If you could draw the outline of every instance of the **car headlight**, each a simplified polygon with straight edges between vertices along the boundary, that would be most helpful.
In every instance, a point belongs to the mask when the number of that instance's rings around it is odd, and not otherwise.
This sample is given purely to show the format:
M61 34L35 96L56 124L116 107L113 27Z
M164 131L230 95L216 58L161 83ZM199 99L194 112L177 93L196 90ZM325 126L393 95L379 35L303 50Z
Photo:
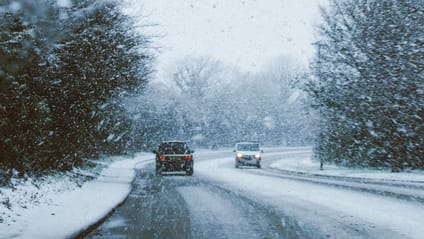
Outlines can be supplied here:
M237 157L240 158L243 156L242 153L237 153Z
M256 154L255 157L257 159L258 159L262 156L260 154Z

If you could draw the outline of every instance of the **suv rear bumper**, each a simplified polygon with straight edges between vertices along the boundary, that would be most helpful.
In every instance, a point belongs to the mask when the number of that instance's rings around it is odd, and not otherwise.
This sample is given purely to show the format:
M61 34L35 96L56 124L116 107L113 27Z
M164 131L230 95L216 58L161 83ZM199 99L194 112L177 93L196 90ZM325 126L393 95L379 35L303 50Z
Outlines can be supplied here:
M179 159L177 160L164 160L156 161L156 165L157 169L161 168L161 171L185 171L190 168L192 168L192 160Z

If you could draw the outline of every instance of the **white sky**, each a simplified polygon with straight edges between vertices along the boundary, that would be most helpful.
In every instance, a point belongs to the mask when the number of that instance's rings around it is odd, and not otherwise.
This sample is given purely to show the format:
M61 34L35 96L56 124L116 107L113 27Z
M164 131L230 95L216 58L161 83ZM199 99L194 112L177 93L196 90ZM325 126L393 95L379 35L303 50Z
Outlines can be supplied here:
M131 9L135 12L141 12L149 22L159 24L153 29L157 33L164 34L163 38L156 40L156 45L162 48L158 61L159 70L164 69L177 59L190 55L211 56L226 63L237 66L244 71L256 72L271 61L281 55L290 55L298 57L301 61L307 62L313 54L312 44L315 33L314 27L319 19L318 4L323 0L150 0L142 1L132 0Z

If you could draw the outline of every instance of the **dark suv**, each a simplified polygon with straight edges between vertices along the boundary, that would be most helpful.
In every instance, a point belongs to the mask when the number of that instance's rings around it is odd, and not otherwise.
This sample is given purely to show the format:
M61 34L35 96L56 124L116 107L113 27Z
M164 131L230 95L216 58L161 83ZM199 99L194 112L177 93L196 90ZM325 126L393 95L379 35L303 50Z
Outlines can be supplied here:
M194 151L189 148L186 142L182 141L163 141L158 147L158 149L153 151L156 155L156 174L161 176L162 172L177 171L185 171L187 176L188 175L192 176L193 172L193 155Z

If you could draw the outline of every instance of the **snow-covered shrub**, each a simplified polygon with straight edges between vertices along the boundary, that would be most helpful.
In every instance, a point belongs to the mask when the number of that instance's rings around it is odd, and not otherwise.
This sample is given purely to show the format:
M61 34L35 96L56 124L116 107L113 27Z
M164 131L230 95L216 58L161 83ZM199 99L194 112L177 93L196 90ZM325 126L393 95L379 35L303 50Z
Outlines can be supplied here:
M324 21L320 28L320 40L316 43L317 54L314 66L316 76L308 85L311 94L320 113L320 131L317 142L316 155L323 160L333 161L337 163L358 166L391 167L394 172L406 167L415 168L424 168L424 124L424 87L424 33L422 29L424 22L424 1L406 0L383 0L333 1L322 13Z

